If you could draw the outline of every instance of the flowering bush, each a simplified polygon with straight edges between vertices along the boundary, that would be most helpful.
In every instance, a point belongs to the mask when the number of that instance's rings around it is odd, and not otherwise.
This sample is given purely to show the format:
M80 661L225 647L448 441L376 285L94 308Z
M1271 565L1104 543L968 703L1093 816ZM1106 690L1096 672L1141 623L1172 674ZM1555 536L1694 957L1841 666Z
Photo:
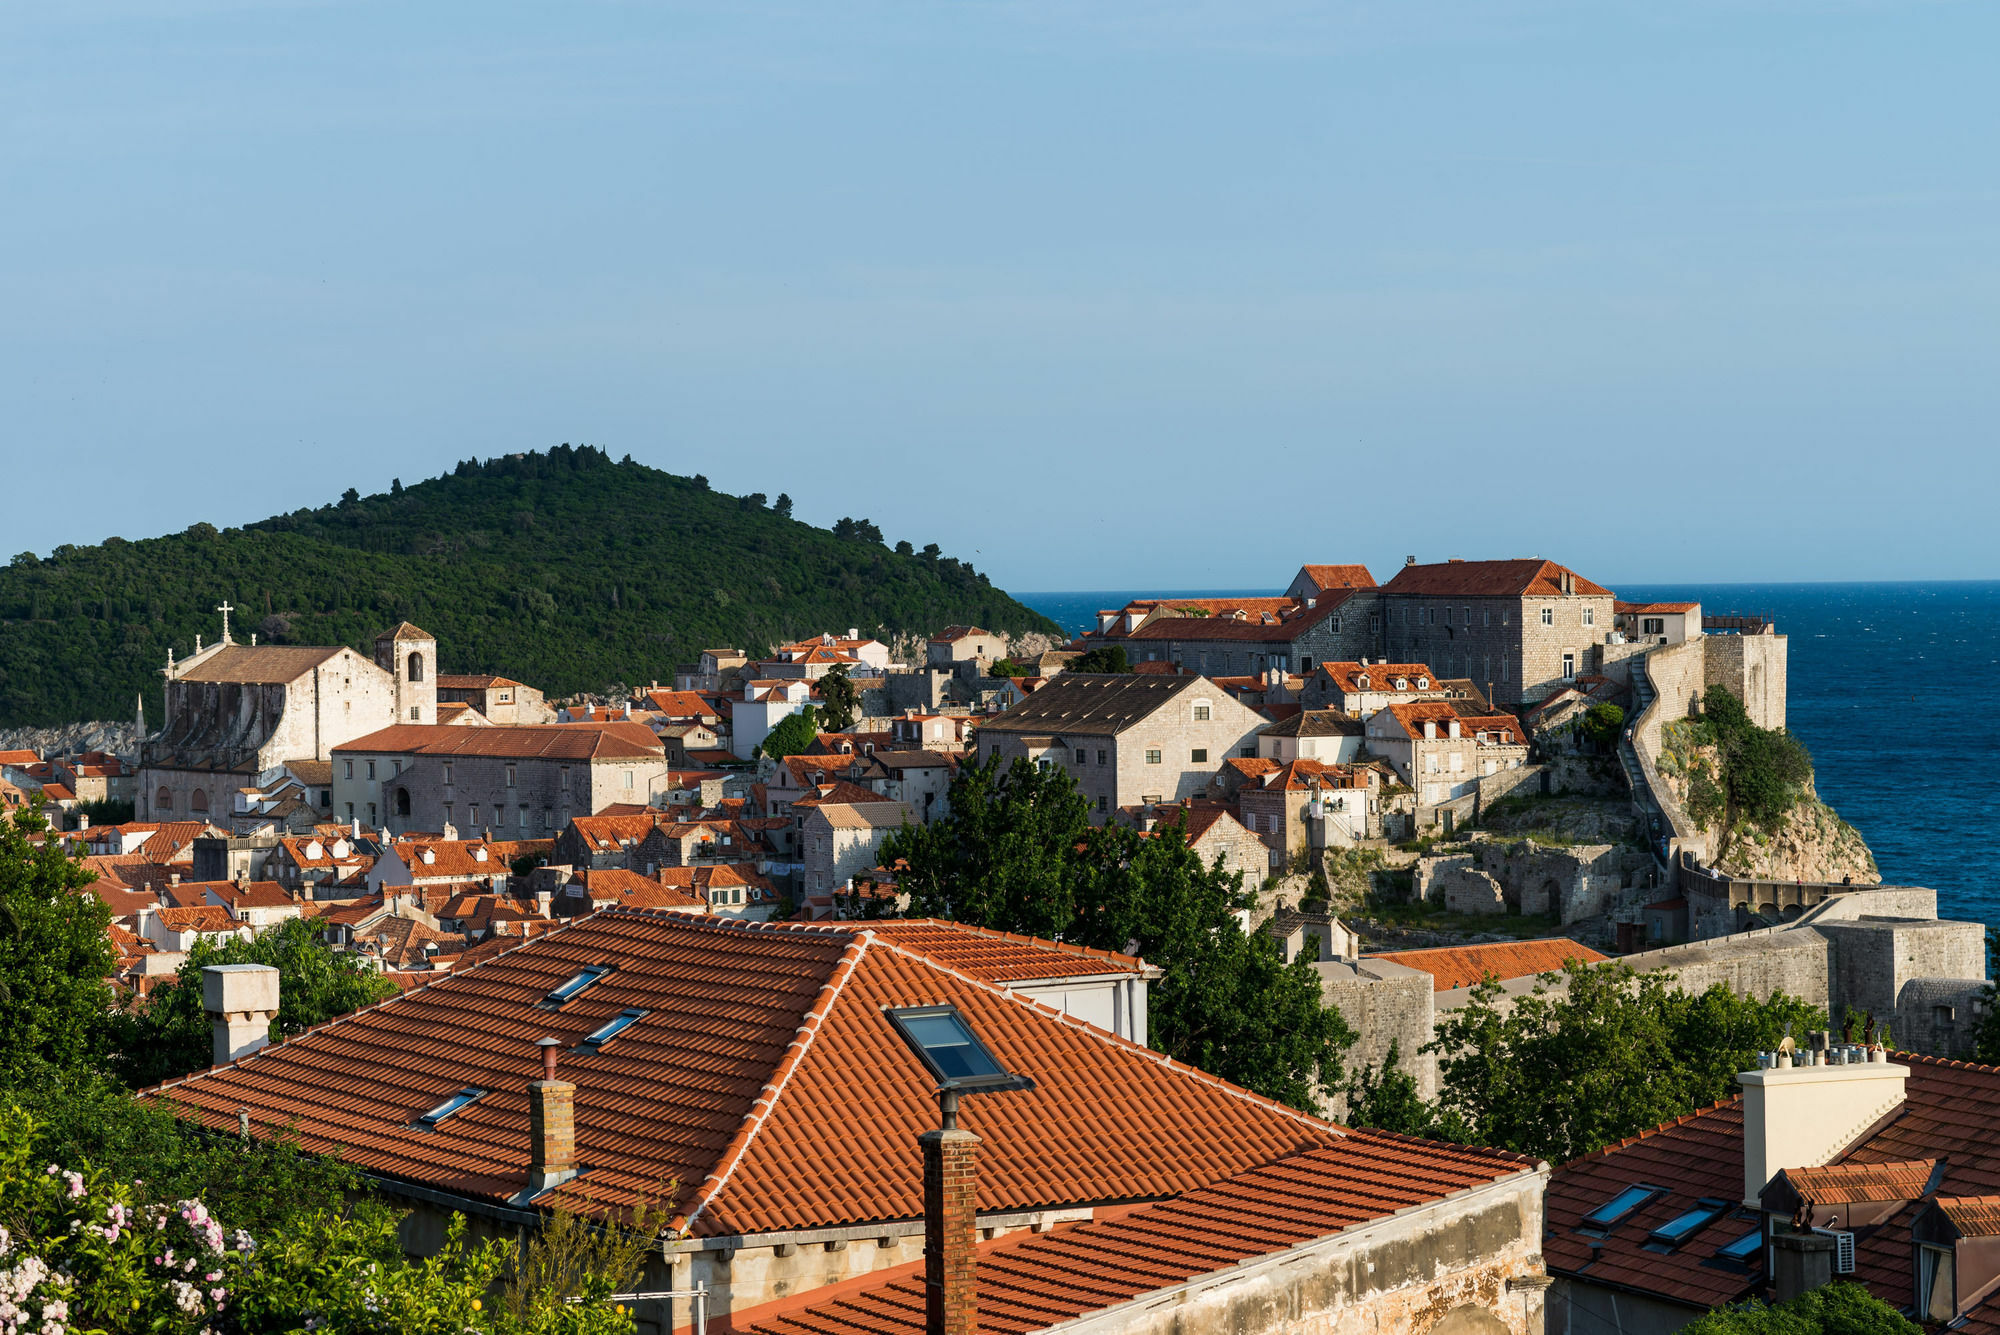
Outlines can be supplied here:
M198 1198L155 1203L142 1198L144 1183L113 1181L84 1167L37 1162L34 1121L17 1109L0 1110L0 1335L138 1335L231 1335L235 1332L324 1332L335 1335L596 1335L632 1331L632 1318L609 1300L613 1283L605 1276L586 1276L575 1288L581 1302L551 1292L505 1303L493 1301L501 1279L515 1266L516 1247L499 1239L468 1246L464 1217L453 1215L440 1253L419 1263L406 1260L397 1241L397 1216L377 1202L363 1200L345 1212L307 1211L284 1221L260 1239L225 1226Z

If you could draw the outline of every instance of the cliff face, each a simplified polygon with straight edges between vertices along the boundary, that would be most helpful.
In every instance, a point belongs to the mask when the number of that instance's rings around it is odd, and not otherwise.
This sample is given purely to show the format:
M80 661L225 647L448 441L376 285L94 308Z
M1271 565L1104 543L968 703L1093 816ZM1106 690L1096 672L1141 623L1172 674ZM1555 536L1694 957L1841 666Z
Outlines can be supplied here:
M1711 860L1718 869L1743 878L1837 882L1851 878L1855 884L1875 884L1882 880L1874 858L1858 831L1818 798L1812 780L1807 779L1796 803L1769 829L1729 812L1711 817L1703 832L1713 833L1716 852ZM1702 802L1701 788L1711 791L1721 764L1715 747L1694 744L1684 723L1669 724L1664 731L1658 770L1676 800L1693 819L1716 804Z

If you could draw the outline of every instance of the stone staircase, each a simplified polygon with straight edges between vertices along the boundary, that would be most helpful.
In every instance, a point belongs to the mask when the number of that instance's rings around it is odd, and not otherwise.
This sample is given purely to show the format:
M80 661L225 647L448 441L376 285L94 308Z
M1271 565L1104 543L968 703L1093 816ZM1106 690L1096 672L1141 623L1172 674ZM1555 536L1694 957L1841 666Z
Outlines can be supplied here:
M1657 692L1646 670L1646 656L1633 660L1631 678L1635 706L1631 720L1618 742L1617 753L1629 784L1634 804L1646 826L1648 845L1659 871L1661 884L1672 886L1676 879L1676 863L1673 854L1673 840L1683 832L1677 828L1676 812L1671 803L1657 788L1657 775L1641 756L1635 741L1640 723L1657 702Z

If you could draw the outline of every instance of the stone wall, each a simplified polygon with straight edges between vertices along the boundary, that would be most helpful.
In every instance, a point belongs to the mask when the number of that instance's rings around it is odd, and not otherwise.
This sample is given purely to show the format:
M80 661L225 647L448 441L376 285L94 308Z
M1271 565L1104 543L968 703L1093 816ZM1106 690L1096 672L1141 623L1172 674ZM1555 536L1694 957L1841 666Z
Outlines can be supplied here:
M1359 1038L1343 1059L1349 1072L1369 1064L1381 1069L1392 1043L1399 1048L1399 1065L1415 1078L1420 1094L1427 1099L1437 1094L1436 1056L1421 1051L1433 1038L1435 979L1429 974L1384 960L1364 958L1356 961L1316 961L1324 1001L1337 1009ZM1336 1097L1333 1117L1346 1116L1344 1097Z
M1552 913L1564 924L1610 912L1620 891L1639 885L1650 868L1650 858L1638 849L1618 844L1541 845L1529 841L1505 842L1483 839L1465 853L1420 859L1414 869L1413 890L1418 899L1441 901L1454 912L1487 912ZM1484 907L1496 893L1501 901L1493 907Z
M1835 1003L1852 1012L1866 1012L1893 1024L1905 983L1918 979L1984 979L1986 959L1983 924L1942 920L1861 919L1853 921L1815 921L1813 928L1832 943L1830 966Z
M1760 727L1779 729L1786 727L1788 651L1787 636L1774 635L1708 635L1700 641L1706 647L1706 683L1724 685L1743 700L1750 719Z

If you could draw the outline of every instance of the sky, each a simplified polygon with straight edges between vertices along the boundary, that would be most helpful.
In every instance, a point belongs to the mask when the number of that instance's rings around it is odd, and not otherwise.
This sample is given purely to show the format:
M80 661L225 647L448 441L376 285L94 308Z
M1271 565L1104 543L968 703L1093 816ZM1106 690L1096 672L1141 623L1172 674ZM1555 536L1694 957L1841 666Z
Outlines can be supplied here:
M243 522L445 472L459 459L585 442L737 492L790 493L803 520L872 517L891 540L934 541L1015 590L1280 587L1301 561L1365 561L1384 579L1405 558L1553 556L1604 582L2000 578L1995 421L2000 419L2000 4L1943 0L1014 0L517 4L0 0L0 528L13 551Z

